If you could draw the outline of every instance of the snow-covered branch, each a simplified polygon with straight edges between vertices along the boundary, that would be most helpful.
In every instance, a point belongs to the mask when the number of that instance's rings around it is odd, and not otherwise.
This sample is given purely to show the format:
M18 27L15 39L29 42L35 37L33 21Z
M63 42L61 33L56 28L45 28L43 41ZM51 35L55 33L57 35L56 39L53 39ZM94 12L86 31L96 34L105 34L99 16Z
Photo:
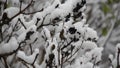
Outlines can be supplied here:
M8 62L4 63L10 67L21 68L71 68L75 68L73 67L80 68L92 68L99 67L99 63L101 59L103 48L96 45L96 42L98 38L97 33L95 30L89 27L89 24L86 24L86 16L84 10L85 12L86 6L86 0L67 0L63 3L62 4L60 0L52 0L45 2L45 5L40 6L43 8L36 11L31 12L31 9L34 8L34 2L36 2L32 0L23 8L24 3L20 0L19 5L19 7L10 7L5 9L3 13L0 26L1 30L0 57L3 58L5 57ZM13 64L9 63L12 62ZM15 12L13 10L14 8ZM13 59L10 58L12 57Z

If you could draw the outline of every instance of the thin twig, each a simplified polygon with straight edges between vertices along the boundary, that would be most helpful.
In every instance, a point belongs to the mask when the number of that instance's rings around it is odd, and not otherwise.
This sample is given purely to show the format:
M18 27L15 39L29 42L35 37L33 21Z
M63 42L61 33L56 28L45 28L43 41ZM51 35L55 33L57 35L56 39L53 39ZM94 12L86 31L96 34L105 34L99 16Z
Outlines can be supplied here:
M120 48L118 48L117 59L117 68L120 68L119 62L120 60L119 60Z
M83 44L83 40L79 48L69 57L62 63L65 63L66 62L74 56L81 48Z
M4 9L8 8L7 7L7 2L9 1L6 0L4 4Z
M46 14L43 18L41 25L37 27L37 30L41 28L43 26L44 22L44 21L49 14L50 13Z
M32 64L33 66L39 54L36 54L35 58Z
M0 58L1 62L4 66L4 63L1 57Z
M23 42L25 41L21 42L20 42L18 47L15 51L14 49L13 51L8 53L0 54L0 57L8 56L13 54L17 52L21 47L21 44L26 42Z
M4 62L5 64L5 68L9 68L8 63L7 65L6 57L3 57Z
M17 26L17 24L19 20L18 20L16 24L15 24L9 37L7 41L8 43L10 39L11 38L16 26Z
M40 10L28 13L21 13L25 15L34 14L38 12L42 12L44 10L42 9Z
M31 44L29 44L30 50L32 55L33 52L31 51L33 51L32 48Z
M85 38L85 32L87 32L87 29L84 33L83 39L81 44L80 45L79 49L78 47L77 49L70 57L66 57L68 58L62 63L68 62L67 61L73 57L81 48L83 44L84 40L85 42L84 36Z
M9 22L16 17L21 14L27 9L30 7L33 1L34 0L31 0L30 4L26 5L28 6L26 7L15 15L9 19Z
M70 45L74 40L72 40L68 43L66 44L68 45L63 45L65 46L60 49L62 50Z
M27 28L21 20L20 18L18 19L24 28L27 29Z
M3 37L2 30L2 26L0 26L0 29L1 41L3 41Z
M15 53L13 57L11 62L10 63L10 67L12 67L12 65L13 65L16 58L17 53Z
M21 9L22 5L22 1L20 1L20 13L21 11L22 7Z

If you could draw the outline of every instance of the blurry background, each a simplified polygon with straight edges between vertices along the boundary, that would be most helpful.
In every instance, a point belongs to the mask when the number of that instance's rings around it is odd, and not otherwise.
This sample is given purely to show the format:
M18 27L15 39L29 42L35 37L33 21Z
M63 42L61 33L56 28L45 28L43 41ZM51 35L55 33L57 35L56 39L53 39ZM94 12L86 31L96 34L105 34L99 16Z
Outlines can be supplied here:
M103 59L102 63L104 64L103 68L107 68L108 65L109 67L108 56L110 54L116 55L115 54L115 49L116 51L115 47L117 43L120 43L120 0L87 0L87 11L86 11L88 18L87 17L87 22L90 26L91 27L95 29L97 31L99 38L98 42L97 42L99 46L103 46L104 48L102 59Z
M120 43L120 0L86 0L87 2L87 6L86 13L85 11L87 18L87 22L85 23L88 23L90 27L91 27L97 31L99 38L97 44L99 45L97 46L104 47L103 55L102 57L103 61L102 62L102 67L100 68L107 68L108 65L109 67L108 55L111 54L115 55L115 47L117 43ZM33 6L31 7L33 8L28 9L28 12L36 11L41 10L44 6L44 8L50 5L49 1L50 2L52 3L53 0L35 0L35 2ZM18 7L19 5L19 0L7 0L8 1L8 5L6 7L14 6ZM1 18L1 17L3 10L5 7L2 6L5 4L3 4L6 0L0 0L0 20ZM21 0L25 3L21 6L24 7L31 1L29 0ZM59 0L63 3L64 3L65 0Z

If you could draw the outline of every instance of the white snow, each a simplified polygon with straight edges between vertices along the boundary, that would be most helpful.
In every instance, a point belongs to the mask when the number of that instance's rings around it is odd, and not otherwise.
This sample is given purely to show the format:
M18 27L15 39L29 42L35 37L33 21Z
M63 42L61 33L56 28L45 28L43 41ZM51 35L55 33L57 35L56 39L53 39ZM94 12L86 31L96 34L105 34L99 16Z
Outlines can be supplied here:
M102 47L97 48L99 47L95 48L89 52L86 52L85 56L88 57L89 60L93 58L97 61L94 62L96 63L101 60L102 53L103 49Z
M25 41L26 36L27 32L32 31L36 32L32 34L34 34L34 35L30 40L33 40L34 41L37 36L38 33L36 31L37 27L34 25L32 25L20 35L19 35L18 39L17 37L18 42L22 42ZM32 42L33 41L31 41L31 42Z
M6 12L8 16L8 18L11 18L12 17L19 12L19 8L15 7L10 7L4 10L4 12ZM14 11L13 12L13 10L14 10Z
M43 35L44 35L47 37L48 41L51 37L50 31L45 27L43 27Z
M18 57L28 63L31 64L34 62L36 56L39 52L39 49L35 49L34 53L33 54L29 56L25 55L26 54L22 51L18 51L17 56Z
M0 54L4 54L12 52L18 48L18 46L19 46L15 37L11 37L10 41L7 43L3 43L5 44L0 45Z
M97 47L96 43L89 41L84 41L82 47L85 51L86 50L90 49L91 50Z
M95 38L97 40L98 39L97 32L91 28L87 27L89 28L86 28L85 39L89 38L93 38L91 39Z

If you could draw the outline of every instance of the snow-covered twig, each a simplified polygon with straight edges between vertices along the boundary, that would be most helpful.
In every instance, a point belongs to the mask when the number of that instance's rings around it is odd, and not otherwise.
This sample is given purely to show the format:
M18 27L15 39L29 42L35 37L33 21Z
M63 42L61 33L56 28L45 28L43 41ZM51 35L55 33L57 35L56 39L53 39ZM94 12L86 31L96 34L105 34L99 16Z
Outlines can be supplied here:
M9 22L22 13L27 9L30 7L33 2L33 0L31 0L31 1L25 8L15 15L9 19Z

